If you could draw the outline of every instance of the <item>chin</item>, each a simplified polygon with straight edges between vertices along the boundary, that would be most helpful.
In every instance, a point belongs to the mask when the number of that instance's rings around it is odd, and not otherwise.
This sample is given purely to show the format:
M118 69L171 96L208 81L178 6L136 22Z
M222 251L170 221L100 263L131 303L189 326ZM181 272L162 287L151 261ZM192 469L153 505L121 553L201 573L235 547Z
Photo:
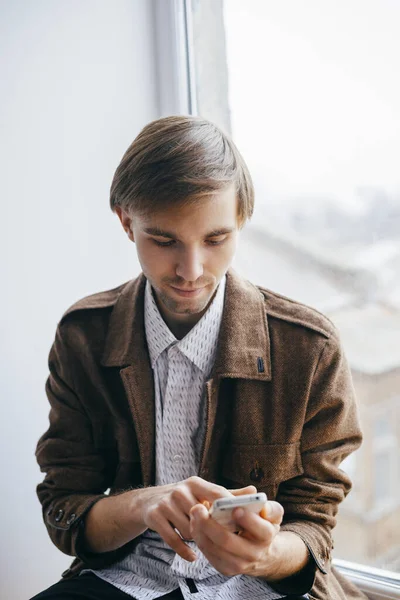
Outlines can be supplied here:
M200 313L205 310L211 300L212 296L208 296L202 300L195 299L191 300L190 299L184 300L178 300L166 295L161 296L163 303L168 310L176 314L189 314L194 315Z
M170 310L176 314L190 314L194 315L200 313L205 310L209 302L209 298L208 300L200 303L195 304L191 302L180 302L170 301L167 306Z

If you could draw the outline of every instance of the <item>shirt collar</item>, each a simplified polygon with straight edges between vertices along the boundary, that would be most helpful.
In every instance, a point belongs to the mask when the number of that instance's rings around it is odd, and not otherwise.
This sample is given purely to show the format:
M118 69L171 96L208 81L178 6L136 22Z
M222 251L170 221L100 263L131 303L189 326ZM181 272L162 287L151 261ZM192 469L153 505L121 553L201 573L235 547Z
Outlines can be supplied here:
M160 354L170 346L177 342L177 340L170 330L161 316L153 295L151 286L149 281L147 279L145 291L145 329L151 364L153 369Z
M223 314L226 280L226 276L224 276L210 305L206 312L200 320L185 337L178 341L167 326L160 313L154 298L151 286L147 279L145 294L145 329L151 363L153 369L158 358L162 352L172 345L176 345L179 350L206 375L210 373L215 360L217 344ZM203 343L199 347L198 340L199 335L203 338ZM205 336L203 332L207 332Z

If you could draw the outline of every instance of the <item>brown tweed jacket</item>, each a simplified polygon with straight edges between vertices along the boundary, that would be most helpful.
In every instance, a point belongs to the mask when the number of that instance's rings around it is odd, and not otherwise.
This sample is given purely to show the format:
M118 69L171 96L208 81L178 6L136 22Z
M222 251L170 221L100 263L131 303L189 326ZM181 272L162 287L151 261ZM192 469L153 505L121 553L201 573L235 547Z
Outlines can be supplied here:
M282 530L294 532L304 540L312 557L308 571L273 586L285 593L304 593L311 589L311 598L336 600L366 598L331 566L332 536L338 506L352 487L349 478L339 467L342 460L361 445L361 435L350 373L334 327L329 320L314 310L251 284L229 270L223 320L214 372L207 384L207 424L199 476L232 488L253 484L283 505L285 514ZM83 546L85 513L110 489L109 493L154 484L155 459L154 388L144 329L144 293L145 277L141 276L115 289L83 299L69 309L60 322L49 358L50 375L46 387L51 408L49 429L38 441L36 457L46 479L37 488L47 530L54 544L64 553L77 557L62 577L71 577L85 567L95 568L111 564L133 549L135 540L115 551L98 555L87 553Z

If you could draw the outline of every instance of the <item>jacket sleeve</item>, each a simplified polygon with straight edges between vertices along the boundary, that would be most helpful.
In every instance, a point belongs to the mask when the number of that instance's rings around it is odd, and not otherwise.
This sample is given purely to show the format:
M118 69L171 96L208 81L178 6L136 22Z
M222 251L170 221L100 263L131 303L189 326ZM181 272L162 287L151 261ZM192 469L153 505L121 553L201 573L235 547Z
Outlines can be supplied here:
M72 336L63 334L63 328L59 325L49 357L50 374L46 384L46 390L50 406L49 427L37 444L36 457L42 472L46 473L44 481L37 486L37 494L42 506L43 518L51 540L63 553L80 558L90 567L96 568L117 560L123 549L101 554L86 553L84 549L84 516L96 502L106 497L105 492L111 485L113 477L113 461L105 458L95 446L93 437L92 424L81 400L76 393L74 383L74 372L82 370L79 359L79 352L66 340Z
M277 501L283 505L285 513L281 530L293 532L302 538L310 553L310 563L303 572L274 586L279 591L283 590L287 593L305 593L312 588L317 567L324 575L330 570L331 553L333 546L331 532L335 525L338 506L344 499L351 489L351 481L345 472L340 469L341 462L360 446L362 439L354 390L350 370L340 344L337 334L335 333L324 343L312 381L301 440L302 475L281 484L278 491Z

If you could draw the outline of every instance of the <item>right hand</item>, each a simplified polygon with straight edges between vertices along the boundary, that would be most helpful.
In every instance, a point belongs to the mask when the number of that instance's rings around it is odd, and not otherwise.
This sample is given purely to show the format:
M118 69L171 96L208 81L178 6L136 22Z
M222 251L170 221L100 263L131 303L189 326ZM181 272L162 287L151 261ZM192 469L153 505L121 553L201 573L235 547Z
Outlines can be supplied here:
M236 490L228 490L222 486L207 481L197 476L194 476L177 483L143 489L136 495L136 499L139 503L141 518L146 527L157 532L172 549L184 559L193 562L197 556L183 540L191 540L190 527L190 518L189 514L192 507L199 503L211 505L214 500L224 497L253 493L257 491L254 486L250 486Z

